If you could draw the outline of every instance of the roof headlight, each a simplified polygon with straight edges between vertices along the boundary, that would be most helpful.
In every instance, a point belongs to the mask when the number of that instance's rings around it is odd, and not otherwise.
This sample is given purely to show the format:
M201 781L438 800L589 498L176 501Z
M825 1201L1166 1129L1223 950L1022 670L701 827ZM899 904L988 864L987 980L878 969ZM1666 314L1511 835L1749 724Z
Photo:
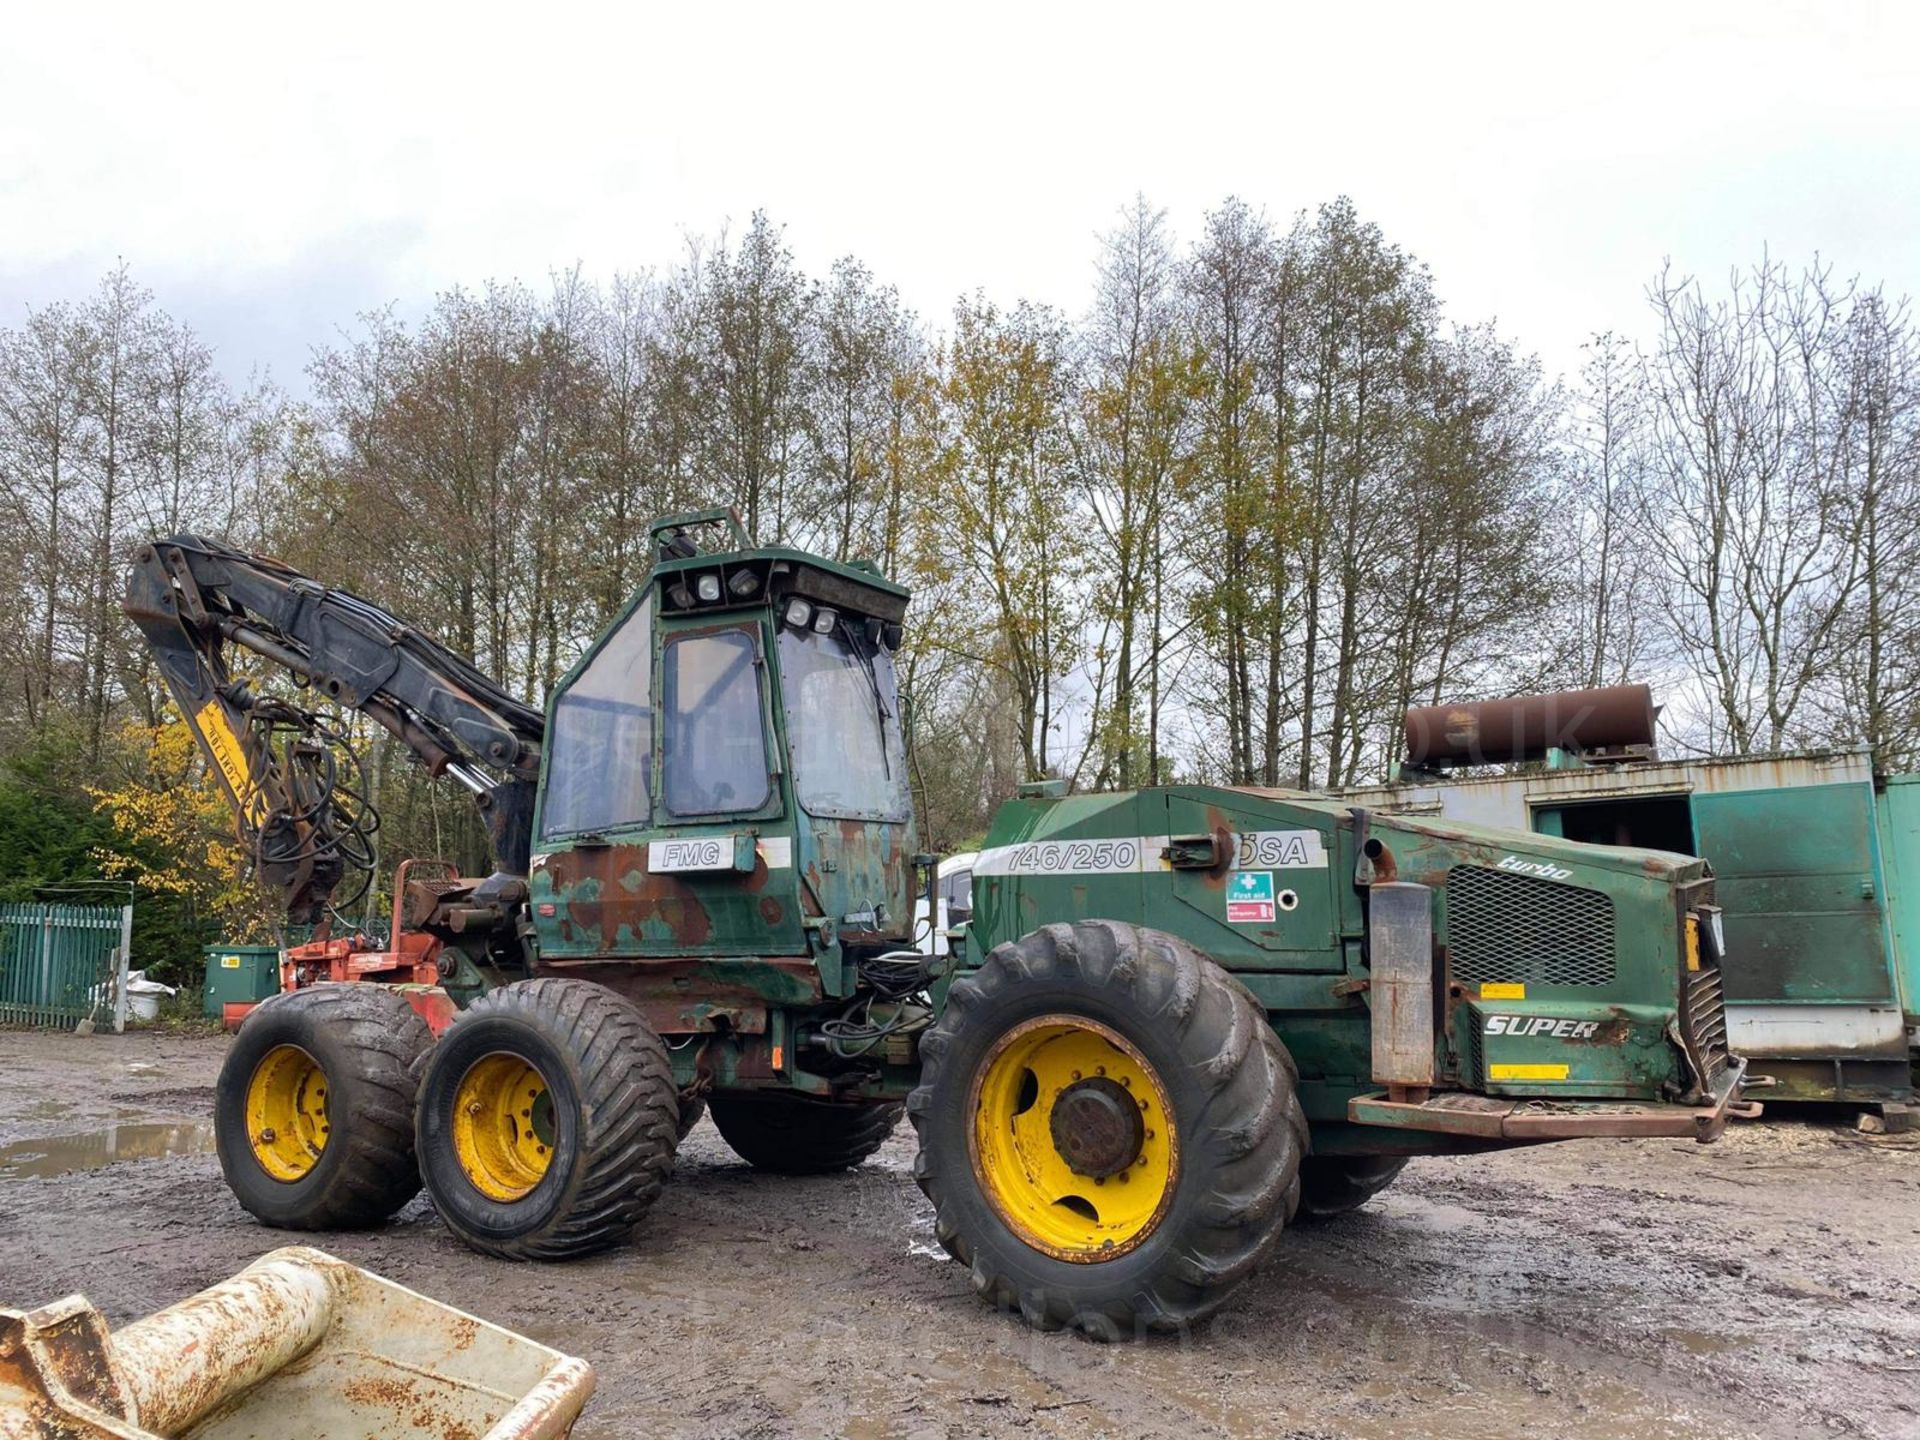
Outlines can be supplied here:
M809 602L799 597L793 597L788 600L784 615L785 623L797 629L806 629L812 619L813 608Z
M701 602L712 603L719 601L721 594L721 583L719 575L713 571L698 575L696 582L696 591Z
M838 619L837 612L830 609L821 608L816 614L811 627L816 634L827 635L832 632Z

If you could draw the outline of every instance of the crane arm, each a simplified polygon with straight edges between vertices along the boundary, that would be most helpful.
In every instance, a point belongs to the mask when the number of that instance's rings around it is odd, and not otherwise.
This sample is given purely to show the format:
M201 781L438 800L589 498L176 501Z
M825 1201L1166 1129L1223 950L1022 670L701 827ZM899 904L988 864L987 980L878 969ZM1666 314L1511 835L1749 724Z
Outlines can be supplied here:
M320 714L256 692L228 664L229 646L263 658L330 703L365 714L400 740L433 775L453 777L472 792L488 824L497 881L525 877L545 718L465 660L385 610L345 590L327 587L280 562L185 533L154 540L135 551L124 607L151 649L165 682L227 794L263 879L283 894L291 920L318 921L348 872L371 872L375 816L359 792L351 750Z

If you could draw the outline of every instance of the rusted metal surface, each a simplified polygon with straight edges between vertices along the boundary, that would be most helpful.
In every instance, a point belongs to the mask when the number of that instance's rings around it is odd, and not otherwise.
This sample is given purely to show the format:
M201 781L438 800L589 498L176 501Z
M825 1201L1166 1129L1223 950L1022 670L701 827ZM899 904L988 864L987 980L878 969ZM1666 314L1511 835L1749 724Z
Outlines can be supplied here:
M1391 1088L1411 1087L1425 1091L1435 1080L1432 892L1425 886L1400 882L1380 882L1370 887L1368 927L1371 965L1372 1079Z
M649 1011L660 1033L687 1033L715 1029L714 1017L731 1016L740 1031L763 1032L768 1003L803 1007L821 1002L820 974L811 961L801 957L718 957L709 959L661 960L641 965L591 960L546 960L539 973L588 978L609 987Z
M684 955L690 953L740 953L803 954L806 950L794 870L789 866L771 867L764 852L755 854L752 872L660 873L648 869L648 841L557 849L536 859L533 882L536 922L543 927L542 959Z
M566 1435L592 1391L593 1375L587 1364L432 1301L311 1248L292 1247L272 1252L232 1279L110 1335L101 1316L78 1295L32 1312L0 1311L0 1440L398 1440L549 1440Z
M1649 745L1653 742L1655 713L1650 686L1640 684L1561 692L1408 710L1404 724L1407 763L1418 765L1438 763L1498 763L1542 757L1547 749L1600 750Z
M1849 783L1872 783L1871 755L1862 750L1798 752L1749 757L1723 757L1680 762L1642 761L1521 774L1461 772L1448 774L1443 780L1408 778L1392 784L1343 788L1337 795L1383 814L1443 815L1448 819L1523 830L1530 829L1533 811L1564 805L1666 795L1682 796Z
M1354 1096L1348 1103L1348 1119L1354 1123L1518 1143L1594 1137L1690 1137L1703 1143L1717 1139L1731 1119L1757 1119L1763 1111L1759 1103L1740 1099L1746 1062L1737 1059L1724 1073L1709 1103L1694 1107L1634 1101L1564 1101L1511 1099L1467 1092L1443 1092L1416 1104L1379 1093Z
M271 1255L230 1280L123 1328L113 1338L114 1353L133 1399L133 1415L143 1427L161 1434L177 1434L227 1399L257 1385L318 1345L330 1326L337 1298L329 1268Z

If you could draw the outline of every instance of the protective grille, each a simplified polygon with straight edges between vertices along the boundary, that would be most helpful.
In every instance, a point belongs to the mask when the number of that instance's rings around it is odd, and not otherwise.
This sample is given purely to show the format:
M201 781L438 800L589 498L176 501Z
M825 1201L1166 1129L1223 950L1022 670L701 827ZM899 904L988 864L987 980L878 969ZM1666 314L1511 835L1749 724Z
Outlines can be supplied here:
M1569 986L1602 986L1614 980L1615 924L1612 900L1600 892L1481 866L1455 866L1449 873L1446 885L1447 934L1453 979L1474 983L1522 983Z
M1703 1079L1710 1088L1725 1069L1729 1061L1721 978L1718 967L1709 963L1687 975L1685 991L1685 1017L1687 1033L1694 1041L1704 1073Z

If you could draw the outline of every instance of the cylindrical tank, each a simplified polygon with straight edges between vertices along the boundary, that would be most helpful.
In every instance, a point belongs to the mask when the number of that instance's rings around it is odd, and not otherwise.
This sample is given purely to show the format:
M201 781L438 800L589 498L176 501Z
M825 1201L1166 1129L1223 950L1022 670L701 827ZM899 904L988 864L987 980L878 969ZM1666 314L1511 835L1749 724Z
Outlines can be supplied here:
M1439 763L1471 764L1496 763L1541 758L1549 748L1584 750L1652 744L1655 734L1655 709L1650 688L1644 683L1413 709L1405 715L1406 763L1417 765Z

